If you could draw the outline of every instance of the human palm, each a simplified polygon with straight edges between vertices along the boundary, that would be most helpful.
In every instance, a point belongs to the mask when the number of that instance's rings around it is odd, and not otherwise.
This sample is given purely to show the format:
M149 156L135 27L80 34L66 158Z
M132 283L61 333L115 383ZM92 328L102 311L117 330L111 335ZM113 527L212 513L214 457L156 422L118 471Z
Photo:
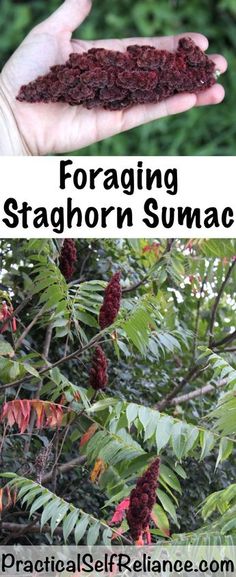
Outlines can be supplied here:
M79 26L90 11L90 0L66 0L62 6L50 17L32 30L4 67L1 76L1 86L13 112L19 129L31 153L35 155L40 154L57 153L75 150L157 118L185 111L195 106L219 103L224 97L223 87L217 84L200 94L184 94L176 95L158 104L138 105L127 110L110 112L100 109L88 110L80 106L71 106L63 103L47 104L40 103L36 104L21 103L16 100L16 96L21 86L33 80L38 76L46 74L51 66L63 63L67 60L70 53L85 51L92 47L104 47L115 50L124 50L129 44L136 43L153 45L158 48L172 50L177 47L179 37L143 38L136 38L121 40L104 40L88 42L72 39L72 31ZM208 43L207 39L199 34L189 34L202 50L206 50ZM222 73L227 69L227 63L221 55L212 56L218 70Z

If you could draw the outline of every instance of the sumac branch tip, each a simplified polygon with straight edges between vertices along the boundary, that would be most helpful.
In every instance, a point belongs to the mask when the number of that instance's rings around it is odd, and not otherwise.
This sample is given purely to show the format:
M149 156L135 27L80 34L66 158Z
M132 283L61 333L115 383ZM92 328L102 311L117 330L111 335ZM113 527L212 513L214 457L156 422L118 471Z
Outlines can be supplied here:
M59 405L51 402L34 399L31 400L27 399L15 399L4 404L2 410L0 417L0 421L6 421L9 427L17 425L21 434L23 434L29 427L32 411L34 411L36 416L36 428L41 429L45 427L48 428L61 427L64 415L64 409Z

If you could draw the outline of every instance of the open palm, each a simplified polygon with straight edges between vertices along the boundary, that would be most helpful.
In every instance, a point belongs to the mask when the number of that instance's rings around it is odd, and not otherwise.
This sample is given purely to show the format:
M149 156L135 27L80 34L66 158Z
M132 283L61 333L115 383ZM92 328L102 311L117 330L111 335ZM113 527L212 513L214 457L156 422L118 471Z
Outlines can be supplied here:
M72 39L72 32L83 22L90 10L90 0L65 0L62 6L46 20L33 29L7 63L3 69L1 76L1 86L14 114L19 129L31 153L35 155L40 154L57 153L75 150L136 126L167 115L183 112L195 106L219 103L224 97L223 87L217 84L199 95L189 94L176 95L158 104L139 105L123 111L108 112L102 109L88 110L80 106L72 107L66 104L59 103L53 104L35 104L21 103L16 100L16 96L21 86L48 72L51 65L64 63L71 52L81 52L93 47L105 47L116 50L125 50L128 45L134 43L151 44L158 48L172 50L177 47L179 37L143 38L136 38L121 40L104 40L88 42ZM206 50L208 46L207 38L199 34L188 34L202 50ZM222 73L226 70L227 64L223 56L215 55L211 57L216 64L217 69Z

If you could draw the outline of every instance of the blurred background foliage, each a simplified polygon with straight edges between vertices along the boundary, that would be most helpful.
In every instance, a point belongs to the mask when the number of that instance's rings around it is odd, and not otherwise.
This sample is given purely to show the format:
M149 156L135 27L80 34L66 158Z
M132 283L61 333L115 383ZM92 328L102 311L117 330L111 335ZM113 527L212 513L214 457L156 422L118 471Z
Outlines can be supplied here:
M221 81L226 89L226 100L219 106L192 110L179 116L160 120L89 147L74 154L106 155L235 155L235 125L236 63L236 4L235 0L161 0L120 0L114 3L107 0L94 0L92 12L79 31L79 36L85 40L117 37L166 35L192 31L200 32L209 37L211 53L223 53L229 63L229 70ZM60 0L1 0L0 37L0 60L1 66L19 44L27 32L38 22L49 15L60 4Z

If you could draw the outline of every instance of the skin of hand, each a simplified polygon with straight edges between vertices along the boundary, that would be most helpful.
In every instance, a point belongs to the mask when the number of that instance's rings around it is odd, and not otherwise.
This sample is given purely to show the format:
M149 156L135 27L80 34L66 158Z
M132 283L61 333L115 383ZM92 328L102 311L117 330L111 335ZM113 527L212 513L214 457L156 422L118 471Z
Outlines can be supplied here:
M98 110L88 110L80 106L72 107L64 103L48 104L36 104L20 103L15 99L21 86L48 72L52 65L65 63L71 52L80 53L94 47L104 47L115 50L125 50L129 44L149 44L161 49L175 50L180 36L190 36L202 50L208 49L208 39L202 35L195 33L186 33L179 36L152 38L134 38L122 40L115 40L83 41L72 39L72 33L85 19L90 12L91 0L66 0L63 4L47 19L32 30L3 68L0 78L0 87L7 101L12 112L23 141L31 155L41 155L66 152L79 149L98 141L148 122L162 117L187 111L193 107L220 103L224 97L224 88L218 84L198 95L190 94L177 95L157 104L138 105L132 108L122 111L107 112L102 109ZM214 61L218 70L222 73L227 69L227 63L223 56L217 55L210 56Z

